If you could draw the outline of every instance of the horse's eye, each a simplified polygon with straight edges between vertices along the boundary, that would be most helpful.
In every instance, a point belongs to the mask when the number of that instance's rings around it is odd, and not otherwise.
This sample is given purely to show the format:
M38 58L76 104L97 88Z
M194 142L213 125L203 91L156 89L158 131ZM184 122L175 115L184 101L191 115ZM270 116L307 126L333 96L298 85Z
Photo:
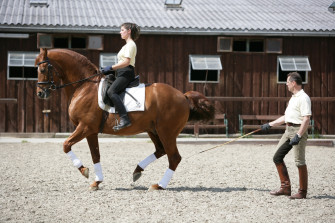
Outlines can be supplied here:
M39 68L38 68L41 73L45 73L46 72L46 68L44 67L39 66Z

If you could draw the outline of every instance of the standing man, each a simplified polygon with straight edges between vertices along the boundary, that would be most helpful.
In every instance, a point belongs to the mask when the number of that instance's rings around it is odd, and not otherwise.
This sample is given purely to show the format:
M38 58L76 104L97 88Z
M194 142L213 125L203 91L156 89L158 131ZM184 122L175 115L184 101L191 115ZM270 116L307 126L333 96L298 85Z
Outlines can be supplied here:
M270 194L276 196L283 195L290 196L289 199L301 199L306 198L307 193L308 177L307 168L305 160L305 151L308 135L307 131L311 115L311 101L309 97L302 88L302 79L298 72L293 72L288 74L286 85L289 91L293 94L285 111L285 115L271 122L262 125L261 128L264 131L268 131L273 126L277 126L286 123L286 129L277 146L277 150L273 158L275 164L278 172L281 183L281 186L279 190L271 191ZM284 162L285 155L294 147L295 161L299 171L299 182L300 186L297 194L291 195L291 184L286 166Z

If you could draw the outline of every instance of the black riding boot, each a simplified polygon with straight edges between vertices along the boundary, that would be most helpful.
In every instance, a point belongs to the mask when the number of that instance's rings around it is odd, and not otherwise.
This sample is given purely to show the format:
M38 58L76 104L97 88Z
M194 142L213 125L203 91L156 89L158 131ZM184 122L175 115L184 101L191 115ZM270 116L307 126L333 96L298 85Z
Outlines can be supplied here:
M126 127L131 126L131 122L127 114L127 112L123 103L119 95L114 93L111 98L112 101L114 105L116 110L119 114L120 118L120 120L119 124L113 127L114 132L115 131L118 131Z

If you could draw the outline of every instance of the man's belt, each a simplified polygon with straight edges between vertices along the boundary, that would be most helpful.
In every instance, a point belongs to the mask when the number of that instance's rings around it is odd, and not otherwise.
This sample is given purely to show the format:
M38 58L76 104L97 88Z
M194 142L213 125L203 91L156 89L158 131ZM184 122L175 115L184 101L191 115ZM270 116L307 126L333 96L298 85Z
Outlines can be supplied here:
M296 124L288 122L289 123L286 123L287 126L298 127L302 126L300 124Z

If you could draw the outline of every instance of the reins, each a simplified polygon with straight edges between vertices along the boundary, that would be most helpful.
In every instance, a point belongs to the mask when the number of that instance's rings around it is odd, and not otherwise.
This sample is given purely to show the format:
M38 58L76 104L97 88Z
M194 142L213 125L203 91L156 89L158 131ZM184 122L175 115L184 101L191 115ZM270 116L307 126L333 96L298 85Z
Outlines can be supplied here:
M48 82L37 82L37 86L42 89L44 90L46 89L42 87L39 85L48 84L50 85L49 89L54 90L60 89L71 85L87 81L88 80L93 78L94 77L101 75L101 73L99 72L86 78L76 81L61 85L56 85L53 79L53 74L51 73L51 69L54 69L58 77L59 75L59 74L57 70L49 63L49 59L47 57L47 59L36 64L39 66L39 65L44 63L48 63ZM49 80L50 78L51 76L51 81Z
M228 144L238 140L239 139L243 138L257 132L261 130L262 129L259 129L255 130L251 132L249 132L249 133L234 139L225 143L218 145L202 151L198 153L192 155L186 158L187 159L188 159L196 155L203 153L207 151L213 150L214 149Z
M58 89L71 85L82 82L84 82L90 79L99 75L101 75L101 73L96 73L98 74L95 74L91 76L84 79L79 80L74 82L69 83L58 86L56 86L56 89Z

